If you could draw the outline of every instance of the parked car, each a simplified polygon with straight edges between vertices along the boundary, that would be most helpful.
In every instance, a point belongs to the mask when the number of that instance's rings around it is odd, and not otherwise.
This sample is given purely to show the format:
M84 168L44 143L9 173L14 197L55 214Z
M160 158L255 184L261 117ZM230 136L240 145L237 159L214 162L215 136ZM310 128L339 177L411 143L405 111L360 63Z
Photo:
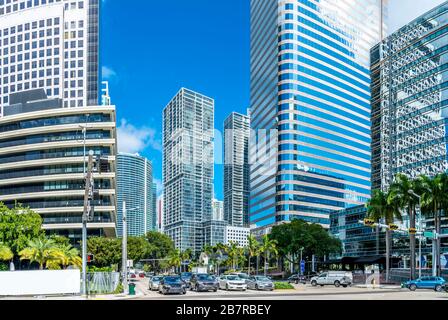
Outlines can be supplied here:
M246 280L241 279L236 275L225 275L219 278L219 287L220 289L231 290L239 290L246 291L247 289L247 285L245 281Z
M160 281L164 278L161 276L154 276L150 278L149 279L149 290L152 291L154 290L155 291L159 289L159 287Z
M443 290L448 293L448 283L445 283L443 286Z
M145 276L146 276L144 272L139 272L138 274L139 278L145 278Z
M217 292L217 291L219 287L219 283L217 279L214 275L204 274L194 274L191 279L190 282L190 289L198 292L203 291L212 291Z
M311 278L311 285L315 287L315 286L320 285L320 286L329 285L333 285L337 287L343 286L345 288L352 285L353 279L353 275L349 272L328 271L330 272L325 272L321 274L318 276Z
M164 295L169 294L186 294L186 290L187 290L186 286L184 282L181 278L180 276L167 276L160 280L158 291L160 291L158 292Z
M306 276L296 274L291 276L287 279L288 283L292 283L299 284L299 283L306 284L307 280Z
M246 280L247 287L248 289L259 290L266 290L273 291L274 289L274 284L270 278L263 276L252 276L247 279Z
M416 291L418 289L432 289L438 292L441 292L446 284L446 280L440 277L423 277L418 279L405 282L403 287L405 287L412 291Z
M193 275L193 273L191 272L182 272L180 275L181 279L184 281L187 286L187 289L191 288L191 278Z

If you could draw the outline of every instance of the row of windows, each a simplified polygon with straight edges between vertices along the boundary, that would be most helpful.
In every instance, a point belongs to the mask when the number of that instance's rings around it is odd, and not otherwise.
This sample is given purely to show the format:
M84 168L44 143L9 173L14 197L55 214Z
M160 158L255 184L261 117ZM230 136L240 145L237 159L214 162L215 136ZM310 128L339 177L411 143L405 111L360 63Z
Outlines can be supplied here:
M11 0L0 0L0 15L8 14L35 7L61 2L61 0L28 0L17 3L17 0L13 1L16 2L11 4ZM69 3L70 2L65 3L64 8L65 10L69 10L84 9L84 0L78 2L74 1ZM68 0L63 0L66 1Z

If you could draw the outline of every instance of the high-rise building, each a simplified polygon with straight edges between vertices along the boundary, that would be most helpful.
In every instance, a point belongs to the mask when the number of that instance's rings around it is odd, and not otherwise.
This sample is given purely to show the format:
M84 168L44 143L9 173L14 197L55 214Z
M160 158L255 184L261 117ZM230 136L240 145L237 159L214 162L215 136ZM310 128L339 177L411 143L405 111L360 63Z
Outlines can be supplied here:
M447 143L448 92L447 88L448 80L448 50L447 46L448 40L448 2L432 10L406 25L385 39L372 49L372 179L373 189L387 190L397 173L402 173L413 179L422 174L432 176L448 170Z
M198 93L182 88L165 108L163 112L163 174L164 196L164 232L173 239L176 248L183 250L190 249L196 253L201 252L204 244L204 222L212 220L213 179L214 169L214 100Z
M100 0L13 0L0 1L0 49L2 61L1 66L0 89L0 117L3 113L4 107L10 105L10 94L35 89L44 89L47 97L62 99L64 107L78 107L98 105L99 77L99 22Z
M448 28L448 1L429 11L392 34L372 49L372 179L373 189L387 191L398 173L413 179L421 175L433 176L448 171ZM428 218L423 221L417 220L417 226L430 230L435 228L434 218ZM440 254L448 253L448 239L440 239ZM423 244L422 255L433 257L434 253L430 247ZM448 225L446 219L441 220L442 233L447 233ZM405 214L403 218L405 228L411 227L409 216ZM391 252L396 250L394 245Z
M304 0L251 0L251 129L250 157L251 172L250 223L268 230L274 224L299 219L329 227L329 214L335 210L340 210L365 203L370 197L371 156L370 115L370 48L380 41L385 33L383 19L387 11L381 0L341 1L325 0L318 1Z
M212 220L219 221L224 221L224 205L223 201L220 201L216 199L213 199L212 206L213 207Z
M123 226L122 222L123 212L123 201L126 201L127 215L127 234L131 236L141 236L154 229L153 228L153 180L152 165L149 160L137 154L119 153L117 157L117 225L117 233L120 238L123 234Z
M11 207L18 202L40 214L43 219L43 229L50 234L54 233L68 237L74 245L78 245L81 239L82 219L84 204L84 173L87 153L92 149L95 157L107 157L109 165L102 167L102 171L93 173L95 189L100 192L93 201L94 213L93 221L88 223L88 235L116 237L116 164L116 118L114 106L96 106L73 108L63 108L62 99L47 99L44 88L30 91L11 94L8 100L10 105L5 107L0 122L0 201ZM83 128L85 128L85 154Z
M153 183L152 188L152 195L151 204L152 206L150 218L147 223L149 230L147 231L154 231L158 230L157 221L157 192L158 192L156 183Z
M164 198L163 193L159 198L158 196L157 205L157 231L162 232L164 232L164 217L163 210L164 202Z
M234 112L224 121L224 181L224 216L229 225L237 227L249 227L249 206L250 184L249 150L250 132L250 115L244 115Z
M237 243L239 247L246 247L250 244L249 243L248 237L250 236L250 228L241 227L227 226L225 230L225 237L224 244L228 245L232 243L232 242Z

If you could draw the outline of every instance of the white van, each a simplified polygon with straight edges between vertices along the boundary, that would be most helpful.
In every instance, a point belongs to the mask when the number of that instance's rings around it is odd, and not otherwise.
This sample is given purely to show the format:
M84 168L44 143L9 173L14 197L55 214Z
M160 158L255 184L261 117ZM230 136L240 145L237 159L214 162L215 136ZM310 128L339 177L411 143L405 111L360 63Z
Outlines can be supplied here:
M353 276L351 272L337 271L330 271L322 273L318 276L312 278L311 281L311 285L315 287L316 286L333 285L337 287L343 286L345 288L352 285L353 281Z

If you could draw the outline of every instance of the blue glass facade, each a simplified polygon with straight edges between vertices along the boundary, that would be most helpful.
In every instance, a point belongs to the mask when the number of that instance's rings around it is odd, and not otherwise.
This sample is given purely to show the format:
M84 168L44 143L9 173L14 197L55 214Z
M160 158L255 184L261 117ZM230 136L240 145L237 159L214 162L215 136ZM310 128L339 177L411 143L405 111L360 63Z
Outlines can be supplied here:
M127 217L128 235L133 236L141 236L146 234L147 232L156 230L155 211L154 205L152 163L147 159L138 155L119 153L117 157L117 233L118 237L122 237L123 233L123 226L122 222L123 212L123 201L126 201Z
M349 1L310 1L306 0L284 1L255 1L251 2L252 17L251 26L251 99L253 139L250 153L251 161L251 185L250 214L251 223L261 227L295 219L300 219L329 227L329 213L363 204L370 198L371 161L370 108L370 48L382 38L384 9L379 0Z

